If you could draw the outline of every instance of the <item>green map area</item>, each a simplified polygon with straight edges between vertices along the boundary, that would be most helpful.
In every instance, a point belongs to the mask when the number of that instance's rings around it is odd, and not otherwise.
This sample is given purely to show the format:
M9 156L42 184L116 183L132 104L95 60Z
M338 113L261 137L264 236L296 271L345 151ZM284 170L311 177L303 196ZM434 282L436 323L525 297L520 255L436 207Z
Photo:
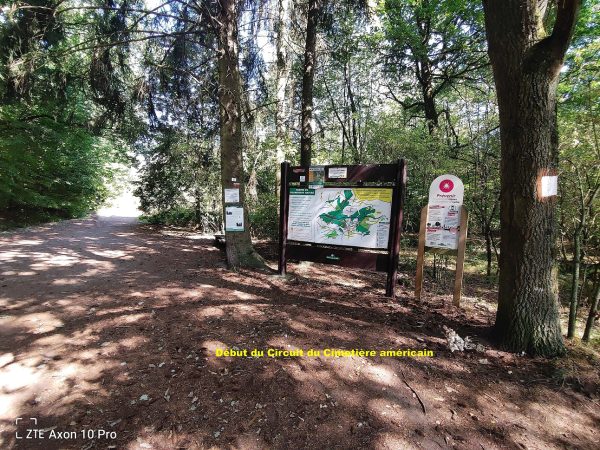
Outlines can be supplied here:
M378 212L371 206L360 206L362 202L359 202L355 197L352 190L344 190L343 193L336 198L325 202L334 209L318 215L322 222L327 225L323 226L325 232L324 236L328 238L334 239L340 236L345 236L350 237L356 234L364 236L371 234L370 227L380 222L382 215L377 216ZM356 206L359 208L348 214L345 209L352 206ZM332 229L331 225L335 226Z

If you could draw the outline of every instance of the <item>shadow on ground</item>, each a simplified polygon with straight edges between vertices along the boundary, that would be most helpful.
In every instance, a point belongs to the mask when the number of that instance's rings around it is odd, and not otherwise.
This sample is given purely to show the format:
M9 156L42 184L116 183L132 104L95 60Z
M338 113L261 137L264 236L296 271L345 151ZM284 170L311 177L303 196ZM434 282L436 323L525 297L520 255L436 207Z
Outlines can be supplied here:
M413 302L407 289L394 301L383 296L385 276L326 266L292 264L288 280L258 272L226 270L222 254L209 238L182 233L167 233L138 224L134 219L113 217L71 221L0 235L0 447L5 448L123 448L127 449L242 448L596 448L600 426L598 386L561 386L556 362L519 357L493 349L485 337L491 317L488 307L475 298L463 311L451 307L449 296L431 296L421 303ZM436 357L419 359L371 357L332 358L326 357L249 358L214 356L217 348L256 349L431 349ZM486 353L451 354L446 345L441 325L475 337L487 347ZM25 439L29 429L44 430L44 438Z

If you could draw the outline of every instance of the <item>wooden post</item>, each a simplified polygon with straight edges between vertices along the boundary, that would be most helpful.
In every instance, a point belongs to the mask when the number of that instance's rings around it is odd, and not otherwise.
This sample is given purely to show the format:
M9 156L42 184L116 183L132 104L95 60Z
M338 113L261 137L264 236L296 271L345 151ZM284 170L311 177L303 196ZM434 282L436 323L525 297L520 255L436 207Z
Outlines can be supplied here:
M397 281L397 275L400 245L400 239L402 228L402 221L405 196L406 174L406 164L404 159L398 160L398 166L394 190L393 191L391 215L390 228L390 233L388 245L389 257L389 263L387 280L386 285L386 296L391 297L395 297Z
M419 301L421 294L422 290L423 278L424 264L425 244L426 230L428 209L428 205L427 205L421 209L419 236L418 246L417 263L416 271L415 288L415 298Z
M456 266L455 280L453 298L453 304L458 307L460 306L461 293L462 289L465 253L468 222L468 210L463 206L461 206L460 227Z
M286 247L287 243L288 213L289 208L288 205L289 198L288 193L288 170L290 165L288 161L281 162L280 207L279 230L279 256L278 271L279 275L286 275L287 270Z

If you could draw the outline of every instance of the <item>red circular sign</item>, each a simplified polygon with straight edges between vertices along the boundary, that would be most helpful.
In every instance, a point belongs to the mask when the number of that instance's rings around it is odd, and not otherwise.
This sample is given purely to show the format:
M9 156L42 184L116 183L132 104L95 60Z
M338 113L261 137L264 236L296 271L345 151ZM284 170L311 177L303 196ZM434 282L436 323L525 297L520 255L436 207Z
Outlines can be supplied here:
M454 185L453 181L449 179L445 179L440 182L439 188L442 192L447 193L453 190L454 186Z

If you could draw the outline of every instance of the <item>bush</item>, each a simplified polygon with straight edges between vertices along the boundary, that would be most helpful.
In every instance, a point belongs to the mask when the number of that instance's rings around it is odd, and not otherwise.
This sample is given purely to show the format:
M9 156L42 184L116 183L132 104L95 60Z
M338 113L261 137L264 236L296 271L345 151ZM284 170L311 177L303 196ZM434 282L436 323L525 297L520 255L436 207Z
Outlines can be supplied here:
M108 185L121 173L114 163L122 160L122 145L115 139L95 135L86 129L74 126L51 117L52 108L35 110L20 106L0 106L0 203L0 216L5 218L6 223L27 224L54 218L80 217L103 203L109 195Z
M221 228L221 216L220 211L197 211L191 207L178 206L171 209L153 214L141 216L141 220L147 223L155 225L163 225L197 229L204 233L218 232Z
M258 203L250 208L250 213L251 231L253 236L263 238L274 239L278 239L278 221L279 199L273 194L266 194L262 196L261 195Z

